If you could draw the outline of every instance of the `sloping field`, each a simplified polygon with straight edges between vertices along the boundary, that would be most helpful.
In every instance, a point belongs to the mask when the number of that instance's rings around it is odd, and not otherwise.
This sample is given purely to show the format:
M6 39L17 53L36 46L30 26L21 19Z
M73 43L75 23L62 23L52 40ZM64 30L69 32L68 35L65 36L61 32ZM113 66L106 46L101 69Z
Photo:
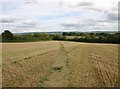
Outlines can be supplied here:
M49 41L47 42L42 42L22 43L3 43L2 56L3 54L2 79L3 87L113 87L118 85L118 80L117 82L118 76L118 45L114 44L107 44L87 43L68 42L60 41Z

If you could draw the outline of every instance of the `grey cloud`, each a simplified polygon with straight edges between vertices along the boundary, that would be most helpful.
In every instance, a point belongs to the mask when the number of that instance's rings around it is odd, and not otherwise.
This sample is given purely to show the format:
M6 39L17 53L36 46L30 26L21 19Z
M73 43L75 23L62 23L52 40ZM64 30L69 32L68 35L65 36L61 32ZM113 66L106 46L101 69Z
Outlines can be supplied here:
M33 28L37 26L37 22L36 24L33 20L33 22L23 22L23 23L18 25L17 28Z
M1 19L0 22L3 23L11 23L16 22L14 20L10 19Z
M21 19L17 17L12 17L8 16L8 17L1 16L0 18L0 22L3 23L13 23L19 20Z
M90 2L81 2L76 5L78 6L94 6L94 4Z
M96 7L95 7L94 3L90 2L82 2L80 3L79 3L75 6L83 7L84 9L96 11L100 12L105 11L103 9Z
M61 28L62 26L63 30L75 30L80 29L80 25L77 23L72 24L74 23L63 23L62 25L61 23Z
M91 29L91 30L98 26L99 27L95 29L97 30L98 29L103 29L103 31L105 27L105 30L108 26L109 25L103 23L109 23L111 22L107 22L110 20L103 18L105 19L101 19L97 20L99 19L95 19L89 18L91 19L85 19L84 21L84 18L82 22L81 20L76 23L62 23L61 25L64 29L65 31L66 29L70 30L68 29L72 30L70 29L76 30L87 29L85 30Z
M97 18L98 17L94 18L96 17L92 18L89 18L83 21L85 22L89 22L89 24L96 23L108 22L108 19L106 18L101 18L103 17Z
M67 27L79 27L79 24L62 24L62 26Z
M29 25L35 26L37 24L33 22L26 23L25 21L23 24L24 25L26 25L31 26Z
M116 13L108 13L107 16L107 18L113 21L117 21L118 19L118 14Z
M104 11L105 15L106 14L110 12L107 10Z
M68 28L72 29L70 28L79 29L84 28L96 25L97 23L92 22L88 21L89 22L85 22L79 23L80 22L72 24L70 23L66 24L62 24L60 25L64 28L70 29Z
M112 8L112 11L118 11L118 8Z
M93 7L89 7L85 9L96 11L101 12L104 10L97 8Z
M18 25L17 28L34 28L36 26L32 25Z
M38 3L38 0L24 0L25 4L30 4L34 3L34 4Z

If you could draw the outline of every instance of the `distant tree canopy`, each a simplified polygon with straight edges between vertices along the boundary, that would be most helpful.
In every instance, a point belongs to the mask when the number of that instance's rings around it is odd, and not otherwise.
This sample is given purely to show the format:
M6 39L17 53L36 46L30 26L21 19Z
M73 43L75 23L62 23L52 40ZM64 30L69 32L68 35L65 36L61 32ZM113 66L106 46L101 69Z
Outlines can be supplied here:
M86 33L80 32L63 32L62 35L65 36L81 36L85 34Z
M59 34L55 34L57 35L52 35L54 41L55 40L67 40L67 37Z
M14 41L19 42L17 41L24 42L30 42L39 41L52 40L52 37L49 35L45 33L37 33L37 32L32 34L30 33L22 35L15 35L14 37Z
M9 30L5 30L2 34L2 40L5 41L10 41L14 39L13 32L12 34Z
M50 35L47 34L43 32L44 33L36 33L38 32L34 33L33 35L35 38L39 38L41 40L50 40L51 39Z
M39 33L34 33L20 34L16 35L12 33L8 30L6 30L0 35L0 39L2 36L2 42L30 42L39 41L54 40L69 41L85 42L100 43L120 43L120 33L118 32L109 33L103 32L96 33L90 32L92 33L87 32L83 33L85 32L64 32L61 34L55 34ZM67 37L69 36L74 36L71 38Z
M91 33L87 32L83 33L84 32L63 32L63 34L61 35L66 36L78 36L80 37L75 37L72 39L68 39L66 40L73 41L82 42L86 42L101 43L120 43L120 32L111 32L113 33L109 32L108 33L106 32L101 32L97 33L89 32Z

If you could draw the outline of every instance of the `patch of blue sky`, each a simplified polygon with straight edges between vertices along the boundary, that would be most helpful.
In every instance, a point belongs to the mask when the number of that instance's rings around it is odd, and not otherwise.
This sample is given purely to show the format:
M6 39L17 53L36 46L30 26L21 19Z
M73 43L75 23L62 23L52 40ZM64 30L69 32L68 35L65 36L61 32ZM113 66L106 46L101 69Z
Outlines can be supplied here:
M49 15L37 17L40 19L45 20L52 20L61 18L72 17L80 16L82 14L79 12L72 12L68 13L60 15Z
M1 3L3 11L16 10L16 4L15 3L7 2L3 2Z

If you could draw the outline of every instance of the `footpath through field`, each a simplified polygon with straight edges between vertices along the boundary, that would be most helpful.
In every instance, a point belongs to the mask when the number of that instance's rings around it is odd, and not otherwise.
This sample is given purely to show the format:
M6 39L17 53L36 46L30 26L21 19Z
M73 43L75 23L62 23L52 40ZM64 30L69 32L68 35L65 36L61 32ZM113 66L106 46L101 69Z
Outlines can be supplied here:
M69 70L67 65L68 57L68 56L62 43L60 42L59 41L60 45L60 46L57 58L55 62L52 67L52 75L51 73L49 81L45 81L44 84L45 87L67 87L69 80L68 82L69 78Z

